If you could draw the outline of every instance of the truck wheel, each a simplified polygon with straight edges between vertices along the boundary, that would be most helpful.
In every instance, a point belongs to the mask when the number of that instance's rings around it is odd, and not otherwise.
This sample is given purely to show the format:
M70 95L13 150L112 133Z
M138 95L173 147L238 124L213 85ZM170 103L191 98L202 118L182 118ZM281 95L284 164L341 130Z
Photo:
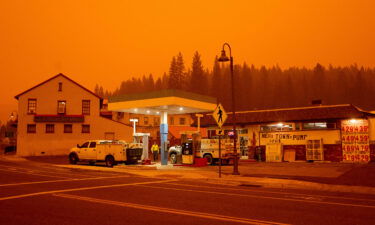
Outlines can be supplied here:
M70 164L77 164L78 160L79 161L78 157L75 153L71 153L70 155L69 153L69 160Z
M105 160L106 166L109 167L113 167L113 166L115 162L113 156L107 156Z
M207 163L208 165L212 165L213 163L213 158L211 154L205 154L207 155L203 155L205 156L203 157L207 159Z
M170 160L171 164L176 164L177 162L177 157L176 153L172 153L171 155L170 153Z

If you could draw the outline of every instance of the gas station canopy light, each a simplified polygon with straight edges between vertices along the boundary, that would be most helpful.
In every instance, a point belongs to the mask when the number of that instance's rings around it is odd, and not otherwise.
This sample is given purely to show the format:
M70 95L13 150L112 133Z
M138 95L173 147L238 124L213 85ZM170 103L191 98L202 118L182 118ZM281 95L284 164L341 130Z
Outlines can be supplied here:
M192 113L209 112L214 110L216 106L216 99L211 97L177 90L164 90L160 91L126 95L110 97L108 106L108 110L115 111L142 114L159 115L161 111L167 112L169 114L181 114Z

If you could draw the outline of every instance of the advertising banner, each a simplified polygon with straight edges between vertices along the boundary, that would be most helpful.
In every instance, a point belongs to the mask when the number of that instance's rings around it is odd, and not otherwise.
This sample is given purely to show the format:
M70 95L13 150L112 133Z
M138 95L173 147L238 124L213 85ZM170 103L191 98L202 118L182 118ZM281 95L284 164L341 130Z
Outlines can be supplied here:
M266 145L272 143L281 143L284 145L306 145L308 140L319 140L323 139L325 144L336 144L340 139L340 130L336 129L330 130L323 130L303 131L299 131L267 132L260 132L260 145Z
M361 119L351 120L343 120L341 123L342 148L343 152L343 162L370 162L369 134L369 129L368 120Z

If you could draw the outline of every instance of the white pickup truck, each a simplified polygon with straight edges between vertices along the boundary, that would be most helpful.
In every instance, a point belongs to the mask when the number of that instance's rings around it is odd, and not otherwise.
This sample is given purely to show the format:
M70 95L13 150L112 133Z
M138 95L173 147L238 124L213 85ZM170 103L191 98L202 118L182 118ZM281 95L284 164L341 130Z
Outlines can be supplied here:
M107 167L111 167L119 162L123 162L127 164L134 163L141 159L143 149L142 144L138 143L127 143L123 141L101 140L91 140L86 142L81 145L78 145L70 150L69 158L70 164L76 164L82 161L87 162L91 165L93 165L97 162L105 162Z

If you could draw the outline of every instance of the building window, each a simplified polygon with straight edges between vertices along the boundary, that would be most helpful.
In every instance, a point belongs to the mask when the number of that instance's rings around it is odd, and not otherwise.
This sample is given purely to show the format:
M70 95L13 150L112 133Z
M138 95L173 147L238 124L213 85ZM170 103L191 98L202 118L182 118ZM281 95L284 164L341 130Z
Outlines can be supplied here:
M36 112L37 100L35 99L28 99L28 111L27 109L28 114L35 114Z
M82 127L82 133L90 133L90 125L86 124L83 124Z
M5 137L12 138L14 137L14 132L12 131L6 131L5 133Z
M118 112L116 113L117 117L117 120L120 120L124 118L124 112Z
M289 131L293 130L293 128L292 124L289 124L280 123L276 124L262 125L260 128L261 132L265 132L280 131Z
M82 114L85 115L90 115L90 100L82 100Z
M174 117L170 117L170 125L174 125Z
M64 124L64 133L72 133L72 124Z
M185 125L186 121L186 118L183 117L179 119L179 124L181 125Z
M46 128L45 132L48 133L54 133L54 128L55 128L54 124L46 124Z
M160 124L160 118L156 117L154 117L154 125L157 126Z
M144 125L148 125L149 123L149 118L148 117L144 117Z
M216 136L216 130L209 130L207 132L208 134L208 138L210 138L214 136Z
M322 141L320 140L307 140L306 151L306 160L323 160L324 158L322 143Z
M57 110L58 114L65 114L66 112L66 101L58 101L58 106Z
M62 90L62 82L59 82L58 85L58 91L61 92Z
M27 124L27 133L36 133L36 124Z
M306 130L311 130L328 129L334 129L336 128L336 124L335 123L319 122L311 122L309 123L303 123L303 129Z
M248 134L248 129L239 129L238 132L238 134Z

